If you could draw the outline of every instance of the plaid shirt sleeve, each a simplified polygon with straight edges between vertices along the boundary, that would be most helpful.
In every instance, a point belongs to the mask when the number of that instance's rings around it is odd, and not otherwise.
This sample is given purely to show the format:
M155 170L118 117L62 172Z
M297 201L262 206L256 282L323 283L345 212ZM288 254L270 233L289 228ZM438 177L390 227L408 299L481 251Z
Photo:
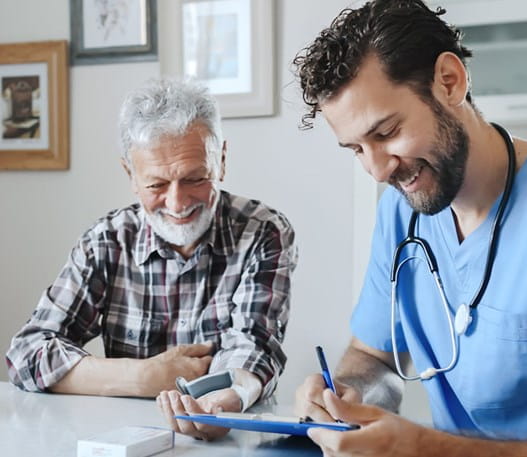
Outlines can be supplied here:
M275 390L280 375L283 371L286 359L282 344L290 312L290 299L291 277L297 262L297 250L294 241L294 232L288 221L280 214L277 223L268 222L263 224L258 234L251 254L247 260L239 284L232 297L234 307L231 315L232 325L221 337L221 349L215 354L211 367L210 372L232 368L243 368L255 374L261 379L263 386L262 399L269 397Z
M101 300L104 290L103 282L98 279L93 260L93 253L82 241L73 249L67 262L56 281L43 294L30 319L14 337L6 356L10 381L22 389L29 391L44 391L59 380L88 353L81 348L85 343L100 333L98 304Z

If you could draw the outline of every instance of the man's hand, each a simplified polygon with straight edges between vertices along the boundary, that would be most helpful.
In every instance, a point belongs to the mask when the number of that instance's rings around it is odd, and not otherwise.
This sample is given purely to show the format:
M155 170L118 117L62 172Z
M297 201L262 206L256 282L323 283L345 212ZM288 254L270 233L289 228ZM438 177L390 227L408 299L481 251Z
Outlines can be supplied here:
M327 388L321 374L313 374L308 377L300 387L296 390L295 407L295 414L300 417L304 417L308 416L317 421L324 422L329 422L333 421L337 418L331 414L327 407L323 393ZM362 399L359 393L354 389L341 383L334 381L335 387L337 390L338 395L342 397L344 401L351 403L360 403Z
M347 432L342 432L319 428L312 428L307 432L310 438L322 448L325 457L349 456L358 457L372 456L381 457L418 457L423 449L419 450L420 436L425 429L394 414L377 407L349 402L339 398L326 388L323 394L323 402L330 416L348 423L361 425L360 429Z
M174 389L176 377L182 376L189 381L204 375L208 372L212 357L210 354L212 349L212 343L180 345L171 348L166 351L155 356L144 360L143 378L141 382L144 397L156 397L161 391Z
M240 412L241 408L241 403L238 395L233 389L227 388L211 392L197 399L195 399L188 395L184 395L174 390L161 392L156 400L167 421L175 432L191 436L199 439L203 439L208 441L219 438L227 434L230 429L182 420L174 419L173 415L200 414L204 413L215 414L222 411L236 412Z

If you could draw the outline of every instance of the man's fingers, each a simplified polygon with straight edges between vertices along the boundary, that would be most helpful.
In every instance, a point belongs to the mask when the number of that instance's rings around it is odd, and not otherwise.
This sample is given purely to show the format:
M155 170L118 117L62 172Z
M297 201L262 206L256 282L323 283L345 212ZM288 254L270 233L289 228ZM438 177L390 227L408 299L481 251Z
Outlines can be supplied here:
M320 422L334 422L335 419L326 409L315 404L312 404L304 406L303 413L299 417L308 417L315 421Z
M212 357L207 355L202 357L191 357L183 356L186 366L186 372L184 376L187 381L189 381L205 375L208 373L209 369L212 359Z
M362 395L355 389L351 387L337 381L334 381L338 396L348 403L362 403Z
M205 356L210 355L213 349L214 345L211 341L206 343L202 343L183 345L179 345L175 347L178 348L180 355L184 355L190 357L201 357Z
M314 374L309 376L297 391L294 411L297 416L304 417L308 416L313 419L319 421L332 421L334 420L328 412L324 402L323 393L325 386L323 377L319 374Z
M158 406L161 410L166 420L174 431L179 433L180 432L177 421L174 417L174 412L172 409L170 400L167 391L163 391L156 397L156 402Z
M324 401L330 414L335 418L351 424L366 425L373 421L378 420L383 413L381 409L374 406L356 403L352 402L348 402L338 397L328 389L323 392Z
M325 384L323 378L320 374L313 374L308 376L302 385L298 388L296 392L295 413L298 415L305 415L304 408L309 408L311 404L315 404L319 406L324 406L322 394L325 388Z
M347 455L351 455L351 443L347 443L348 441L346 435L354 432L343 432L326 429L320 427L316 428L315 427L308 430L308 435L322 450L325 457L338 456L340 451L344 449L347 451Z
M204 411L214 413L220 409L221 411L238 412L240 411L240 399L238 394L230 388L226 388L207 393L207 394L199 398L198 402Z
M191 423L195 431L192 436L194 436L202 438L206 440L210 440L224 435L230 430L225 428L220 427L216 427L204 424L198 423ZM195 399L187 395L180 397L187 413L192 414L201 414L206 412Z
M207 371L212 361L212 356L208 355L197 358L193 359L199 363L201 368Z
M172 408L175 414L181 415L185 415L189 413L186 408L182 400L182 395L175 391L169 392L169 397ZM177 419L177 425L180 433L191 436L199 436L192 422L185 420Z
M354 430L342 432L319 428L308 429L308 436L322 448L325 456L374 455L406 455L406 453L393 452L396 446L397 440L402 437L411 442L415 442L416 438L412 438L411 434L416 432L417 426L403 425L410 423L395 415L385 411L375 406L353 403L349 404L328 391L324 395L330 412L340 419L351 424L359 424L361 428Z

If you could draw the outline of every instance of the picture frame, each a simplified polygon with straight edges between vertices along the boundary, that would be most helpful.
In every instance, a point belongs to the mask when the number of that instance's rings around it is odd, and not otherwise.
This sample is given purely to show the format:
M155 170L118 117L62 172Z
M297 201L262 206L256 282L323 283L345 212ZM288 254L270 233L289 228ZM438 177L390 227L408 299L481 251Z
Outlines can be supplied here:
M157 19L157 0L70 0L70 12L71 52L70 57L72 65L85 65L148 61L154 61L158 59Z
M177 0L177 11L169 10L162 13L164 20L177 20L180 25L178 32L174 36L174 29L165 24L160 29L160 39L163 52L160 59L162 73L166 75L192 77L206 85L219 102L222 118L269 116L275 114L274 13L275 8L273 0ZM175 43L176 53L173 46L166 46L167 43Z
M68 53L67 40L0 44L0 170L63 170L69 168L69 98Z

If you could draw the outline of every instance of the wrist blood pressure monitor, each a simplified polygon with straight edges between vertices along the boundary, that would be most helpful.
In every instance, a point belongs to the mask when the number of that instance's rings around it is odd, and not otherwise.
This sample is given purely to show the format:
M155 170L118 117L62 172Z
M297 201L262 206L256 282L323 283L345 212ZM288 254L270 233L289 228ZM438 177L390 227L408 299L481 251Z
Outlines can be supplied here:
M238 395L241 401L241 412L245 411L248 407L249 399L248 391L242 386L238 384L233 384L234 378L234 374L231 369L224 371L205 375L191 381L187 381L184 377L178 377L176 380L176 387L180 393L192 396L193 398L197 398L214 391L229 388L233 389Z

